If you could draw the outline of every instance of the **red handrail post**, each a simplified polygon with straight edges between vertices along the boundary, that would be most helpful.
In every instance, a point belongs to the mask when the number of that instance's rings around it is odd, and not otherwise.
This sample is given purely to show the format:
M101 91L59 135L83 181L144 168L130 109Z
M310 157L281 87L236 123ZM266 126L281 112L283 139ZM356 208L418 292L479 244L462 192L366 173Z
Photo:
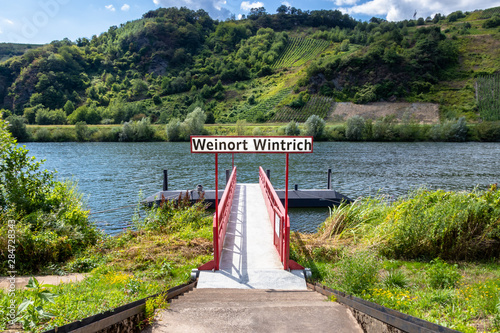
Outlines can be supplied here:
M285 201L285 212L284 231L283 235L284 239L284 262L283 262L285 271L286 270L288 270L289 248L289 229L288 206L288 196L289 174L289 155L290 154L286 153L286 168Z
M217 232L215 233L214 234L214 252L215 266L215 270L219 270L219 264L220 260L219 255L219 238L218 240L219 234L219 217L218 212L219 214L218 205L218 155L216 152L215 157L215 214L216 228Z

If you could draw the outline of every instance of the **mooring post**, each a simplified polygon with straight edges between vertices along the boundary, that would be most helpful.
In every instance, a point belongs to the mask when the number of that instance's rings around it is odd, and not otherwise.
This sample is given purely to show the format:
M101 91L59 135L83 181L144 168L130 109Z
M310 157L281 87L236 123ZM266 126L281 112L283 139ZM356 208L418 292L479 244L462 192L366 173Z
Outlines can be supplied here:
M168 191L168 170L163 170L163 191Z
M294 190L297 191L298 189L298 184L295 184Z
M327 189L330 190L331 190L331 176L332 170L330 169L328 169L327 185Z
M266 172L267 177L269 181L271 180L270 177L271 172L270 169L267 169Z
M228 169L225 170L226 174L226 185L228 184L230 176L230 170Z

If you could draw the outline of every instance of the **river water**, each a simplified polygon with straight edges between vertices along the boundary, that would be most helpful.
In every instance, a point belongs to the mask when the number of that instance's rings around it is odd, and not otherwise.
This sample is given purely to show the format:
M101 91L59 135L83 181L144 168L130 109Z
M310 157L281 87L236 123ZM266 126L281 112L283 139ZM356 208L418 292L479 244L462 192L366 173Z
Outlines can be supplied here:
M500 143L376 143L316 142L313 154L290 154L290 189L297 183L300 189L323 189L327 187L327 169L332 168L332 188L353 199L380 193L395 197L407 194L410 190L423 186L432 189L440 188L454 191L470 190L477 186L484 188L490 184L500 182ZM169 169L169 189L193 189L200 183L207 189L214 189L214 154L191 154L189 143L173 143L155 142L151 143L27 143L30 154L38 159L45 159L44 168L57 171L58 180L69 178L78 182L78 189L82 192L96 224L110 234L114 234L129 226L134 211L133 207L100 213L105 210L136 204L141 199L162 190L163 169ZM238 169L238 183L258 183L258 166L271 170L271 180L275 188L284 188L285 178L285 154L237 154L234 159ZM328 215L328 208L322 209L294 209L290 211L291 229L305 232L314 232ZM225 169L231 169L231 155L219 155L220 190L224 188Z

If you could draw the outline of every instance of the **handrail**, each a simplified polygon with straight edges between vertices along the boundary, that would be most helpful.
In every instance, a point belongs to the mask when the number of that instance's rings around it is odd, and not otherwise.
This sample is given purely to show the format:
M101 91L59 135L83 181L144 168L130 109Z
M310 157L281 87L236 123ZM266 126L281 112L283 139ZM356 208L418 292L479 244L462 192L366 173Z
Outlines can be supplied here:
M213 234L214 256L215 270L219 270L220 260L224 242L227 226L230 216L232 203L233 201L236 186L236 182L237 176L236 167L233 167L232 173L226 186L219 204L218 209L218 214L214 213L213 222ZM217 215L219 220L217 222Z
M267 176L263 168L259 166L259 182L264 198L271 223L272 223L274 244L277 250L285 270L289 270L289 247L290 225L289 215L285 217L285 209L282 203Z

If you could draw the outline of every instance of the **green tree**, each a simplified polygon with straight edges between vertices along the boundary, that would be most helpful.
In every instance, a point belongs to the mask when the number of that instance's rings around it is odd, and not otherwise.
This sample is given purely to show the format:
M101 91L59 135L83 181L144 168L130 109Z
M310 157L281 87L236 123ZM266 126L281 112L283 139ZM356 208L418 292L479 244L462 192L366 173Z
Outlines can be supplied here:
M75 124L75 129L78 141L87 141L88 139L89 130L88 127L87 123L84 121L80 121Z
M204 133L204 125L206 120L206 116L204 111L200 107L196 107L193 112L189 113L183 123L185 125L186 137L189 137L189 135L199 135Z
M285 128L285 134L289 136L295 136L300 135L300 129L298 125L295 121L290 121Z
M304 125L305 127L305 131L307 136L311 136L315 138L320 138L323 134L325 126L325 122L323 119L316 115L311 115L306 121Z
M362 140L363 136L363 132L365 127L365 121L363 117L357 115L352 117L347 120L346 129L346 136L347 140L354 141L358 141Z
M173 118L166 126L167 140L171 142L178 141L181 139L181 123L179 119L177 118Z
M75 110L75 107L73 103L69 100L68 100L64 106L63 108L66 113L66 115L70 116L69 115Z
M13 137L20 141L23 141L29 138L25 123L24 122L24 118L16 115L12 115L8 117L7 117L6 121L8 122L8 129L10 133L11 133Z

